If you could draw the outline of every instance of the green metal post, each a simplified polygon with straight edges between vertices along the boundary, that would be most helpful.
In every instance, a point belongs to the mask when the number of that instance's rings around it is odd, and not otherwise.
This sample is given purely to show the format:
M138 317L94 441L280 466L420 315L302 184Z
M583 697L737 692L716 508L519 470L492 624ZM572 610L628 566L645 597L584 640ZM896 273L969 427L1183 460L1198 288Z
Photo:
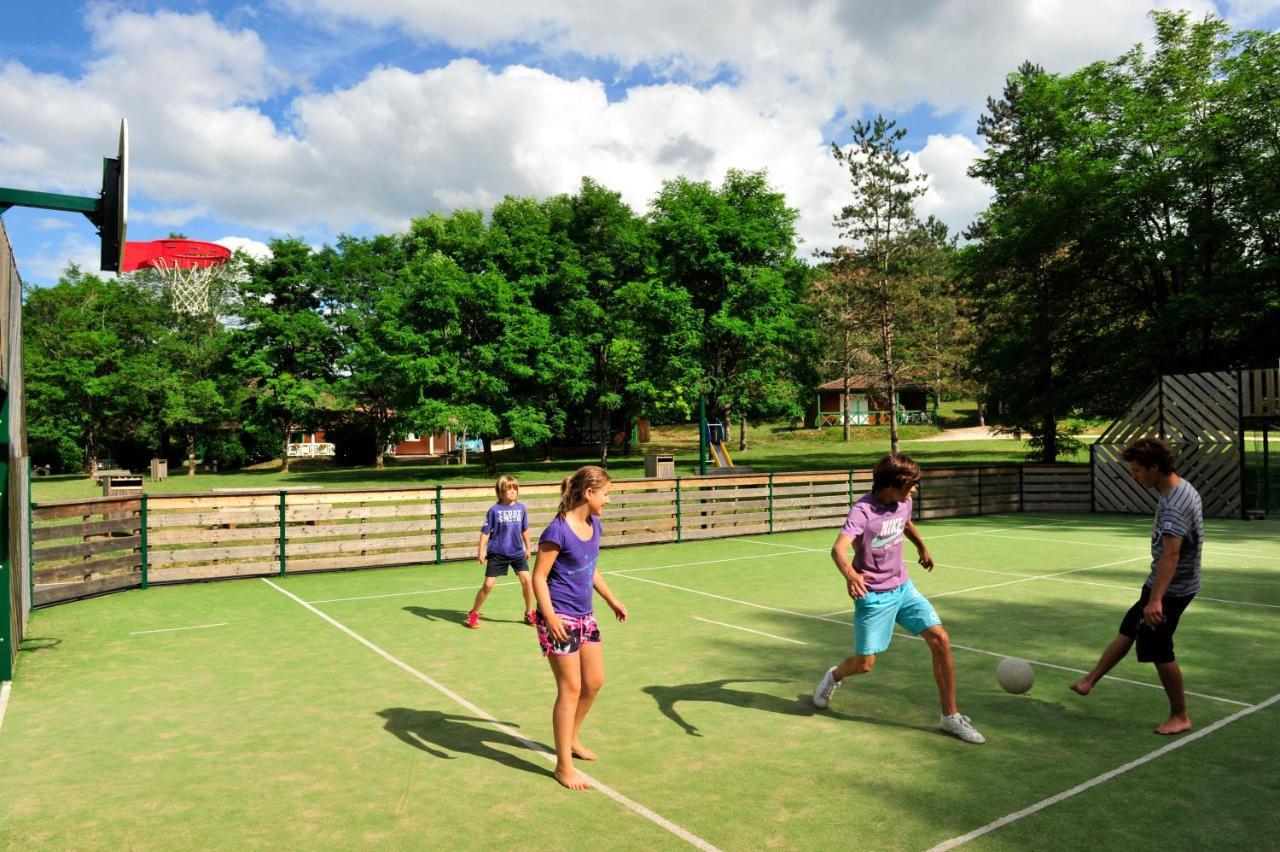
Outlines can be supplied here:
M442 533L442 485L435 485L435 547L436 551L435 560L436 564L441 564L443 554Z
M977 471L978 485L978 514L982 516L983 512L983 470L980 466Z
M1025 466L1020 464L1018 468L1019 482L1019 512L1025 512Z
M853 495L853 480L854 472L851 468L848 472L848 501L851 508L854 502Z
M774 531L774 517L773 474L771 471L768 475L768 503L769 525L769 532L771 535Z
M700 395L699 402L699 474L705 476L707 471L707 434L706 436L707 425L705 409L705 396Z
M279 495L279 576L285 576L286 572L287 557L286 552L287 529L286 524L286 500L287 490L280 489Z
M34 576L35 572L34 549L34 512L36 504L32 499L31 466L31 461L28 456L27 492L26 497L28 505L27 522L28 564L28 589L29 595L28 600L31 606L34 606Z
M140 557L141 589L148 588L149 573L148 539L148 497L145 493L141 496L140 519Z
M679 476L675 477L675 506L676 528L676 543L682 542L682 522L681 491L681 480Z

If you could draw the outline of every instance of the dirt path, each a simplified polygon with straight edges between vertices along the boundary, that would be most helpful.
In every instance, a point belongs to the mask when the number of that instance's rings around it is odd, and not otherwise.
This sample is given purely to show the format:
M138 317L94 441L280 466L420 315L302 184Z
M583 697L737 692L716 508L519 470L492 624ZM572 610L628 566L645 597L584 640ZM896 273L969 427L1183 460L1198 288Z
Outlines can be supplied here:
M998 439L1007 440L1017 436L992 432L989 427L979 426L945 430L935 435L917 439L921 442L995 440ZM1075 436L1082 441L1091 442L1099 436L1090 434Z

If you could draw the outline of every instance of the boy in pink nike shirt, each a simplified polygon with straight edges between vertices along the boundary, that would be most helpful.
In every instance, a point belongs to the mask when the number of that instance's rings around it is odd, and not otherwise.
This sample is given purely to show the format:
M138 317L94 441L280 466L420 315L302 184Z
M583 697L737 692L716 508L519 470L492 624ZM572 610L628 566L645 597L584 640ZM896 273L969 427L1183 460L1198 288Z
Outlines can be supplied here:
M906 571L903 556L903 538L910 539L917 549L920 564L930 572L935 565L912 520L912 496L921 478L920 468L910 457L901 454L890 454L879 461L873 470L873 490L854 504L832 550L833 560L846 581L849 596L855 600L854 627L855 654L827 670L811 697L816 707L825 708L844 677L870 672L878 655L890 647L895 622L915 636L921 636L931 649L941 705L940 730L970 743L981 744L986 740L972 725L969 718L959 713L956 706L955 671L948 635L930 602L916 590ZM854 560L848 557L852 545Z

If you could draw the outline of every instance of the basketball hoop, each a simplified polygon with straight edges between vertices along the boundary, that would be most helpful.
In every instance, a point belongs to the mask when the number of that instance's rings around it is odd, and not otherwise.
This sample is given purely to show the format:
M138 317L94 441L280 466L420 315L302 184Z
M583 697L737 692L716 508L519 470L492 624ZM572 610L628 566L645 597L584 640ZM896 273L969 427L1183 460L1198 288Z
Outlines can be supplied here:
M182 239L171 239L157 241L126 244L121 271L131 271L143 268L155 269L167 284L175 311L195 315L207 314L211 308L209 294L212 285L224 271L232 253L230 249L214 243Z

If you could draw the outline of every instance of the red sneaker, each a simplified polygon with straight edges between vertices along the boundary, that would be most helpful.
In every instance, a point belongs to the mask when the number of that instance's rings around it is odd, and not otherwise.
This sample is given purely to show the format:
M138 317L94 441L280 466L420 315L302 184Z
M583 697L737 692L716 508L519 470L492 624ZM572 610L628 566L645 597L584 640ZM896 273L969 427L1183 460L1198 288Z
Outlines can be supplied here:
M472 629L478 629L479 625L478 619L479 617L477 612L473 610L468 612L465 624L466 627Z
M527 611L524 615L524 624L531 626L535 625L535 611Z

